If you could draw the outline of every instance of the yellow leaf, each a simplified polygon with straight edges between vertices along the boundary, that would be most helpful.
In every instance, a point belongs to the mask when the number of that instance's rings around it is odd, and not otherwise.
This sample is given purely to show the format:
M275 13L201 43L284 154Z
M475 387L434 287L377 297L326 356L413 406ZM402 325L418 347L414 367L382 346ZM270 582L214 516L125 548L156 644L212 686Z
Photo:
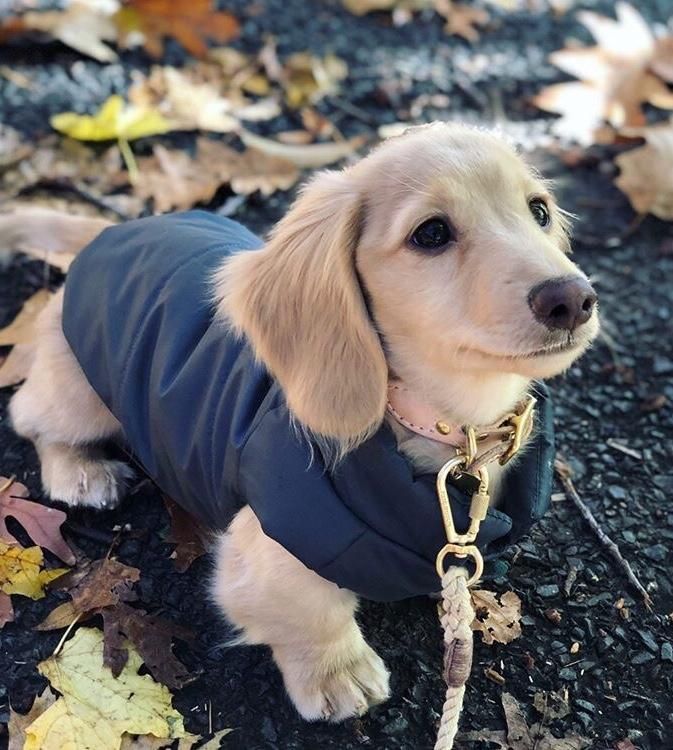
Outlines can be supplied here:
M77 140L88 141L123 140L127 141L171 131L174 127L159 112L150 108L127 105L120 95L113 95L106 100L95 115L82 115L72 112L66 112L53 116L50 121L53 128L62 133Z
M10 544L0 541L0 590L6 594L19 594L36 600L44 597L44 586L51 581L65 573L67 569L42 570L43 554L40 547L23 548L15 544Z
M97 629L80 628L72 639L66 642L61 652L40 663L39 670L62 695L51 707L27 728L24 750L80 750L85 747L100 750L120 750L123 733L173 739L186 736L182 717L171 705L171 694L166 687L155 682L151 676L138 674L142 660L131 644L127 644L129 656L128 661L118 678L114 678L110 669L103 664L103 633Z

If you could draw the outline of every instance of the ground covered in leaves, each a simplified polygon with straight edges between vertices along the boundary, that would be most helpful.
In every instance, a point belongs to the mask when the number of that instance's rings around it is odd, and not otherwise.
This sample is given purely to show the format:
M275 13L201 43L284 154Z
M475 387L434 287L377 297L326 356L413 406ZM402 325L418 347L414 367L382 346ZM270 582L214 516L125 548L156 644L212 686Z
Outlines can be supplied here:
M280 59L308 50L321 57L331 53L347 63L347 77L314 108L347 139L363 135L374 140L381 125L439 117L500 125L521 143L544 174L555 179L562 205L578 215L574 251L599 292L605 336L569 373L553 382L559 447L574 471L575 486L633 566L654 602L649 612L558 486L550 513L527 539L489 566L489 590L517 592L523 602L522 635L507 645L481 643L480 634L461 727L463 748L507 747L522 750L592 747L598 750L665 750L673 747L673 583L669 574L673 546L673 471L671 467L673 384L673 225L650 216L639 223L627 198L613 183L618 171L613 158L624 146L593 145L596 122L584 118L574 136L587 147L558 150L551 135L551 121L531 105L531 98L564 77L546 58L573 36L591 42L572 9L556 16L544 2L530 3L534 10L489 9L492 17L475 46L445 34L442 19L427 10L398 28L386 13L358 18L335 2L227 2L242 28L235 48L256 54L267 34L275 34ZM433 601L422 599L386 605L364 603L360 617L365 633L392 670L392 699L361 719L337 726L302 723L284 695L281 680L264 648L223 648L230 631L206 599L209 559L201 556L184 573L175 570L168 515L158 491L142 480L119 509L111 512L69 511L63 534L78 557L96 561L109 556L140 573L128 575L129 587L117 600L194 632L191 639L176 641L175 653L194 680L173 693L187 731L200 735L230 727L222 748L340 748L431 748L442 702L440 635ZM125 51L118 62L101 65L54 42L36 46L17 37L0 48L0 120L30 142L50 133L49 117L67 111L94 113L111 94L126 94L133 70L148 72L151 60L140 50ZM86 585L67 594L53 584L43 599L40 578L26 596L13 596L14 618L0 632L0 724L9 720L9 706L24 714L45 685L49 662L63 630L33 630L59 605L64 619ZM262 196L258 189L208 187L203 197L209 209L222 210L261 232L269 228L287 207L291 194L276 176L271 196ZM0 274L0 327L14 318L31 294L62 277L39 261L20 254ZM39 470L32 447L12 434L5 415L12 388L0 391L0 475L17 477L40 500ZM195 149L195 136L183 133L134 143L136 157L161 160L161 149ZM306 118L286 112L250 128L263 136L306 128ZM649 24L667 22L669 3L650 0L637 5ZM642 197L642 186L633 206L665 216L671 204ZM179 66L187 60L177 44L168 41L161 62ZM24 197L62 195L63 176ZM103 625L110 602L97 601L88 608L99 613L88 624ZM51 569L65 563L62 549L43 554ZM10 520L7 527L26 548L31 545L23 530ZM607 14L614 10L609 1L583 5ZM107 202L123 216L126 202ZM604 110L603 126L611 124L612 111ZM161 681L182 682L176 672ZM117 627L124 608L115 610ZM157 654L144 654L147 666Z

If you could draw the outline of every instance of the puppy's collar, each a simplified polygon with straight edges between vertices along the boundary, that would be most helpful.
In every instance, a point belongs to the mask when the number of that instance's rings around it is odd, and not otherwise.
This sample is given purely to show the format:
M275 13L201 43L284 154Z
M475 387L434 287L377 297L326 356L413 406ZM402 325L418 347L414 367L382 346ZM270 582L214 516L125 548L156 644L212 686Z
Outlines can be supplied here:
M492 424L474 428L447 422L437 415L429 405L417 398L415 394L400 381L390 381L388 387L387 412L399 423L414 433L455 448L459 451L474 455L474 450L468 444L468 433L471 432L479 442L486 443L486 450L482 453L484 457L493 453L493 457L504 463L515 454L531 433L533 424L533 411L537 399L529 395L524 398L513 411Z

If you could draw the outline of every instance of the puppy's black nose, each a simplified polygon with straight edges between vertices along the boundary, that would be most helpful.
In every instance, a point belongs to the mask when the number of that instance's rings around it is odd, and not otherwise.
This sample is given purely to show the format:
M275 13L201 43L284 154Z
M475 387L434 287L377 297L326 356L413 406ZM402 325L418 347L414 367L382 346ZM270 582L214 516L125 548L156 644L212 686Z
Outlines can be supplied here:
M528 299L529 305L534 314L536 319L551 329L560 329L572 331L590 319L598 296L589 282L580 275L547 280L533 288Z

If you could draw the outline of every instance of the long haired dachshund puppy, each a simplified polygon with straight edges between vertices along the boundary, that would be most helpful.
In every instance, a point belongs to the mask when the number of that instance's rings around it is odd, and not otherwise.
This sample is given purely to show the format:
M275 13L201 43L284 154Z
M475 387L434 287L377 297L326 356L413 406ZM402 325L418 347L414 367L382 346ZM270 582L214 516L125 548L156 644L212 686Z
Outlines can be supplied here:
M202 292L213 299L218 332L235 331L279 386L291 417L286 428L316 447L315 460L336 468L388 422L399 447L418 473L436 471L456 450L449 440L437 440L424 415L440 416L448 425L492 425L516 407L535 380L561 373L587 348L599 331L596 296L586 277L570 259L566 217L554 200L547 184L499 137L480 130L435 122L386 141L355 166L314 176L260 250L229 254L218 262ZM388 673L381 659L364 640L355 619L357 596L316 573L264 532L250 505L244 505L217 539L213 597L229 620L240 630L240 643L269 645L294 705L304 718L341 720L360 713L388 696ZM100 454L93 443L132 430L109 410L80 368L62 328L63 293L58 294L42 316L36 361L10 406L15 430L33 441L41 459L43 487L53 499L104 508L117 502L130 475L127 467ZM54 234L43 221L31 227L13 227L13 233ZM138 300L129 296L130 303L109 320L120 321ZM170 390L172 378L159 385ZM153 354L145 343L148 364Z

